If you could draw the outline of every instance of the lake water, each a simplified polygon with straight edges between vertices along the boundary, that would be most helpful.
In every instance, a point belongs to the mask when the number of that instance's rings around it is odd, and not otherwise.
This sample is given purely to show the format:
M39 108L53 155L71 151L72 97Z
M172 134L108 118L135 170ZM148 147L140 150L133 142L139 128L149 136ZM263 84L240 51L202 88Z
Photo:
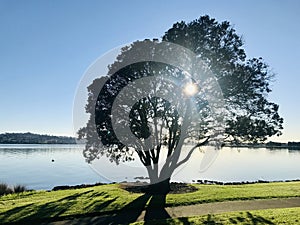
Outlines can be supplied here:
M0 145L0 182L4 182L10 184L22 184L31 189L51 189L55 186L62 185L73 185L87 183L122 181L126 180L131 181L137 176L147 176L146 169L137 162L133 164L124 164L117 166L109 162L106 158L102 158L98 163L100 167L96 165L91 166L85 162L82 152L84 146L80 145ZM192 180L202 179L213 180L226 182L239 181L249 181L266 180L270 181L300 179L300 151L283 149L271 150L263 148L223 148L219 153L215 161L204 171L200 171L200 163L203 152L197 151L193 154L189 162L174 172L173 181L193 182Z

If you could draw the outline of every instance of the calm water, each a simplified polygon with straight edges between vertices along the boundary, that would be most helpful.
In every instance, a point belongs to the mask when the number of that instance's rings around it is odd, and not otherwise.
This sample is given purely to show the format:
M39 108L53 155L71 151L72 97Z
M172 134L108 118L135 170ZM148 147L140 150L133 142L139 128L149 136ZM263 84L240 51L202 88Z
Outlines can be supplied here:
M130 180L137 176L147 176L145 169L136 162L134 164L114 166L105 158L101 159L98 163L100 167L88 165L82 155L83 146L73 145L0 145L0 182L4 182L10 184L22 184L31 189L51 189L55 186L60 185L73 185L85 183L89 183ZM262 148L258 149L236 148L223 148L216 159L208 169L204 171L200 171L199 163L204 154L199 151L195 152L189 162L174 173L173 180L188 182L199 179L216 180L226 182L232 181L281 180L300 179L300 151L283 149L277 150L270 150ZM95 167L100 174L95 172Z

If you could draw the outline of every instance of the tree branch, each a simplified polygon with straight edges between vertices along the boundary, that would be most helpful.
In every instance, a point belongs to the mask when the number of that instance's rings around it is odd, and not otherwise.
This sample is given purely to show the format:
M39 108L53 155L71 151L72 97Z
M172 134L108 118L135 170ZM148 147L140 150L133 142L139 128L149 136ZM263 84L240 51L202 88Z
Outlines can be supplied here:
M188 161L191 156L193 152L196 148L204 145L208 143L209 137L207 137L206 140L200 143L199 143L193 147L185 158L186 159L184 159L176 164L176 168L183 164L184 163Z

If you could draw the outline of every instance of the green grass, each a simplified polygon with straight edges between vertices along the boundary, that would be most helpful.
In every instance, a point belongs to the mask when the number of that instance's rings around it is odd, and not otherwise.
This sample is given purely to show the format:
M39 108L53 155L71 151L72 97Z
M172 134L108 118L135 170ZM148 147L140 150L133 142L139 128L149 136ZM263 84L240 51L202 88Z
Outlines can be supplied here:
M0 197L0 221L5 222L9 222L24 221L46 219L60 217L66 217L74 215L92 214L98 212L107 212L120 209L140 195L134 194L130 194L126 191L118 188L118 185L104 185L91 188L87 188L71 190L53 191L52 192L40 191L26 192L22 194L12 194Z
M264 183L241 185L195 185L199 190L196 192L184 194L170 195L167 196L167 206L189 205L202 203L215 202L237 200L265 199L269 198L300 197L300 182L293 182L281 183L275 182L277 183Z
M258 225L264 224L277 225L283 224L288 225L295 225L300 224L300 208L289 208L285 209L260 210L226 213L218 214L201 216L189 217L185 217L172 219L151 221L146 223L150 225L157 225L172 225L195 224L199 224L222 225L234 225L232 224L249 225L251 224ZM140 225L144 224L144 222L137 222L133 225Z
M85 215L96 215L100 213L106 213L124 209L133 209L142 207L146 203L148 199L142 197L142 194L133 194L119 188L118 184L105 185L81 189L54 191L50 192L42 191L38 191L26 192L18 194L11 194L0 197L0 223L35 221L54 220ZM188 205L209 202L214 202L235 200L258 199L274 198L293 197L300 197L300 182L289 182L287 183L278 183L223 186L219 185L194 185L199 189L196 192L184 194L169 194L166 199L166 206L171 206Z

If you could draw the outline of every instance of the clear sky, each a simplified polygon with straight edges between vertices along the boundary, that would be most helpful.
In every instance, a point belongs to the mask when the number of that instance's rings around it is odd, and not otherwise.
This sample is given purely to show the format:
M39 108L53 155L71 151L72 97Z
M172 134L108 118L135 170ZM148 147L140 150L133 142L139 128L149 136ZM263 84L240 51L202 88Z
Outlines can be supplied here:
M270 99L280 105L280 113L285 119L283 135L279 138L272 138L276 141L300 140L300 76L298 67L300 58L300 1L296 0L274 0L222 1L208 0L154 1L62 1L56 0L42 1L0 0L0 132L29 132L60 135L73 135L72 114L73 101L77 86L86 69L95 59L111 49L130 42L147 38L159 38L177 21L190 21L206 14L220 21L228 20L244 38L246 52L249 57L263 57L277 75L275 81L272 85L273 89Z

